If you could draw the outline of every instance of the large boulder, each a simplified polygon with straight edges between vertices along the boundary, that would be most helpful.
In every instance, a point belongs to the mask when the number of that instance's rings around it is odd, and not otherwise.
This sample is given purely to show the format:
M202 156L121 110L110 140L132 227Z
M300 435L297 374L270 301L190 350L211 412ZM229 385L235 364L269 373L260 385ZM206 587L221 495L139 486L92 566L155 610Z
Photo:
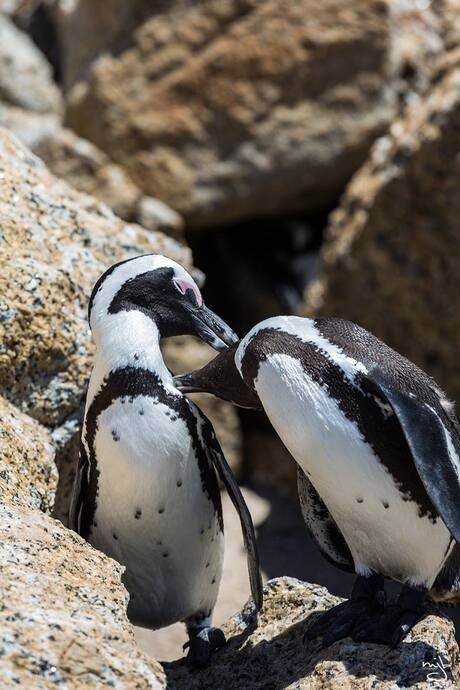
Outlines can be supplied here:
M88 296L96 279L107 266L130 255L154 251L166 254L191 268L189 249L160 234L147 231L139 226L128 225L113 215L108 208L53 177L42 163L5 131L0 130L0 213L2 232L0 239L2 262L0 277L0 342L0 387L4 395L24 411L48 426L57 426L79 407L90 371L93 351L86 316Z
M88 85L77 84L71 93L66 120L73 129L115 156L146 194L158 197L184 215L189 225L209 225L251 216L322 205L333 201L346 180L363 160L373 139L382 132L395 112L395 94L389 74L389 26L387 4L379 0L359 0L349 5L337 0L288 2L245 0L229 3L223 0L190 3L174 1L144 23L133 35L133 46L116 56L103 56L94 63Z
M164 678L161 667L152 659L147 659L136 648L133 630L126 617L127 594L121 582L122 568L115 562L95 550L60 523L39 512L20 505L11 505L2 498L0 505L0 588L2 592L2 604L0 608L0 686L6 690L19 687L35 690L62 687L71 690L108 687L118 689L161 690Z
M46 163L49 170L56 176L66 181L78 190L91 195L107 204L118 216L128 221L137 221L145 228L161 231L178 239L183 239L183 221L180 215L158 200L151 197L144 196L122 167L112 162L107 155L90 142L76 135L73 131L62 126L59 116L53 113L37 113L21 108L0 103L0 125L14 133L21 141Z
M29 37L24 33L17 29L9 18L0 13L0 101L38 112L51 112L60 111L62 98L59 91L52 78L51 69L45 58Z
M292 578L280 578L271 581L266 585L264 606L255 630L248 626L252 609L250 604L228 621L224 628L229 641L226 647L215 655L210 668L200 672L191 672L182 661L165 667L169 688L193 690L239 690L244 687L253 690L336 690L345 688L351 690L391 690L402 687L414 690L455 690L460 679L460 658L453 625L451 621L433 612L417 624L403 643L394 649L379 645L354 643L348 638L326 649L320 649L320 641L304 642L303 636L310 622L314 620L319 612L339 603L339 599L320 586L301 582Z
M54 503L55 492L57 487L57 472L54 460L54 449L49 431L37 422L0 397L0 493L3 501L7 498L25 503L29 507L38 509L44 512L50 512Z
M307 291L305 311L309 314L335 315L353 320L367 328L429 372L453 399L460 400L460 211L460 196L458 192L460 137L460 69L454 66L441 78L424 100L408 108L403 116L392 125L390 133L375 144L370 158L352 180L339 208L332 215L322 253L322 264L318 278Z

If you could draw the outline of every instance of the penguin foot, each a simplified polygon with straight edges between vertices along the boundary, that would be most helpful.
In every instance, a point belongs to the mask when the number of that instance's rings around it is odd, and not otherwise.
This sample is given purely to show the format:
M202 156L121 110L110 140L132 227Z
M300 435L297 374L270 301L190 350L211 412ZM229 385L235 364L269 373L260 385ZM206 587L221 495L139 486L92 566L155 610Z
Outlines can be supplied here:
M215 627L204 627L190 637L190 641L183 645L184 650L188 648L187 662L193 666L199 668L205 667L209 664L213 651L222 648L226 643L226 639L222 629Z
M352 635L354 630L363 618L368 619L378 617L384 613L385 595L383 587L383 576L373 575L367 578L358 575L350 599L323 613L318 618L307 630L303 638L305 643L318 637L322 637L322 648L327 647L337 641Z
M363 621L356 626L352 636L355 642L367 642L387 645L391 647L396 647L420 619L423 615L426 590L419 590L405 586L402 590L397 602L388 606L383 614Z

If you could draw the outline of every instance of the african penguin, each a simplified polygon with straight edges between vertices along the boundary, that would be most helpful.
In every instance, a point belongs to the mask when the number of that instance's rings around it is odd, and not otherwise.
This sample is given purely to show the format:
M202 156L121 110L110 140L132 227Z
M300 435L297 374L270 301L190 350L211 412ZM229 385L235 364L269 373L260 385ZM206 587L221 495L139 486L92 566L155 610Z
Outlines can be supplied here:
M460 428L450 402L427 374L364 329L351 322L335 318L306 318L288 316L269 318L255 326L242 341L199 370L175 379L182 392L205 390L245 407L263 408L280 437L298 464L299 495L305 522L320 550L338 567L358 574L350 600L320 617L307 631L307 639L322 635L324 646L351 634L354 639L396 645L421 616L426 593L430 591L437 600L459 599L460 581ZM383 578L390 578L403 584L397 605L385 606Z
M197 407L177 390L160 351L160 338L182 334L194 334L219 350L235 342L237 337L224 322L205 306L196 283L183 267L164 256L151 254L134 258L114 265L101 276L94 287L89 304L89 319L96 350L87 396L79 459L70 512L70 526L94 546L125 566L124 582L130 595L128 614L134 624L154 629L184 620L189 634L189 660L198 665L206 664L212 651L226 642L222 631L210 626L221 578L223 554L223 518L216 470L222 479L240 516L247 552L252 591L257 611L262 606L261 582L252 521L240 491L226 462L210 422Z

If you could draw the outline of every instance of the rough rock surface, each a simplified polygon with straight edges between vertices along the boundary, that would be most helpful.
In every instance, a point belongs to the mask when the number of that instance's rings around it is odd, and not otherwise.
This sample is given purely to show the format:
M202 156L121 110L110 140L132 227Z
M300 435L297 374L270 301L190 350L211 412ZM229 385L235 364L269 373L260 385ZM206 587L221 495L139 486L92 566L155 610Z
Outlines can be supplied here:
M18 498L28 506L46 512L50 512L54 502L54 497L57 485L57 472L54 460L54 450L49 432L37 422L0 397L0 492L3 501L7 498Z
M92 347L86 318L87 302L92 286L103 269L120 258L148 251L162 252L190 267L190 251L159 233L148 232L138 226L125 224L92 198L78 193L52 176L40 161L2 130L0 134L0 212L2 232L0 239L2 266L0 277L0 314L0 387L8 399L46 425L56 426L79 407L91 366Z
M122 570L118 564L93 549L79 537L54 520L37 511L1 501L0 506L0 546L2 604L0 608L0 686L5 690L21 687L33 690L46 690L60 687L72 690L91 688L106 688L146 690L159 690L163 685L163 674L159 664L143 656L136 647L132 628L126 617L126 591L120 581Z
M452 0L438 0L434 2L420 2L420 0L390 0L389 5L391 33L391 60L396 81L396 88L401 102L414 102L429 88L438 59L442 55L447 43L447 32L443 21L447 11L447 7Z
M322 267L318 279L307 291L306 313L334 315L354 320L370 330L428 371L453 399L460 400L460 302L460 196L458 192L460 136L460 68L452 68L423 101L408 109L403 117L393 124L389 135L376 142L371 157L351 182L340 207L333 213L322 254Z
M61 98L60 93L51 76L51 68L42 54L26 34L18 30L8 18L0 14L0 100L30 110L40 112L55 112L61 108Z
M145 228L161 231L178 239L183 239L183 221L180 215L158 200L144 195L129 177L121 166L113 163L110 158L93 144L77 135L69 129L62 127L59 116L53 113L38 113L0 103L0 125L12 132L29 148L42 159L53 174L69 183L79 191L89 194L108 205L120 217L128 221L138 221Z
M21 140L22 143L32 150L42 142L53 136L56 131L60 128L60 118L58 114L52 113L38 113L18 107L9 105L0 102L0 126L10 131Z
M248 632L245 625L252 607L247 605L243 611L229 620L225 627L229 644L214 656L212 666L204 671L191 671L181 662L165 666L169 688L193 690L239 690L244 687L253 690L320 690L337 688L359 690L395 690L402 687L420 690L454 690L460 677L460 656L452 622L433 613L421 621L396 649L370 644L358 644L347 639L321 651L318 640L303 644L302 639L310 618L314 619L319 611L329 608L341 600L317 585L306 584L292 578L279 578L268 583L265 590L265 601L258 626L253 632Z
M64 180L80 191L90 194L109 205L115 214L126 220L134 220L138 204L142 195L139 189L130 179L121 167L112 163L108 157L94 145L76 135L69 129L58 127L53 131L43 137L33 145L33 152L43 160L54 175Z
M385 128L394 112L394 94L388 78L388 14L385 2L364 0L345 5L338 0L289 2L245 0L231 3L219 0L200 3L171 2L134 32L134 46L117 57L102 56L93 66L89 84L74 87L66 114L70 127L116 157L146 194L157 197L185 216L189 225L222 223L239 218L329 202L363 159L372 141Z

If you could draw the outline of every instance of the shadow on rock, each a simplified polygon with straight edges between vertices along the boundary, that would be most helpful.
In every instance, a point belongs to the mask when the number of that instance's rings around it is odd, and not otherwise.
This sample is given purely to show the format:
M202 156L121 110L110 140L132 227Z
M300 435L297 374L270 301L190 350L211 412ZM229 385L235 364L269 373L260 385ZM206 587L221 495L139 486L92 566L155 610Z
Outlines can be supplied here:
M248 634L243 634L244 616L248 614L248 609L230 619L225 628L229 642L213 659L211 666L203 671L190 670L182 660L165 666L169 688L193 690L233 690L239 688L249 690L304 690L323 687L386 690L390 687L411 687L417 684L417 689L456 688L453 678L457 676L458 649L452 624L448 619L431 613L416 626L406 641L393 650L381 645L356 643L348 638L322 650L318 639L304 645L303 636L320 611L338 603L338 599L319 586L303 583L292 578L280 578L267 583L265 606L259 617L258 627Z

